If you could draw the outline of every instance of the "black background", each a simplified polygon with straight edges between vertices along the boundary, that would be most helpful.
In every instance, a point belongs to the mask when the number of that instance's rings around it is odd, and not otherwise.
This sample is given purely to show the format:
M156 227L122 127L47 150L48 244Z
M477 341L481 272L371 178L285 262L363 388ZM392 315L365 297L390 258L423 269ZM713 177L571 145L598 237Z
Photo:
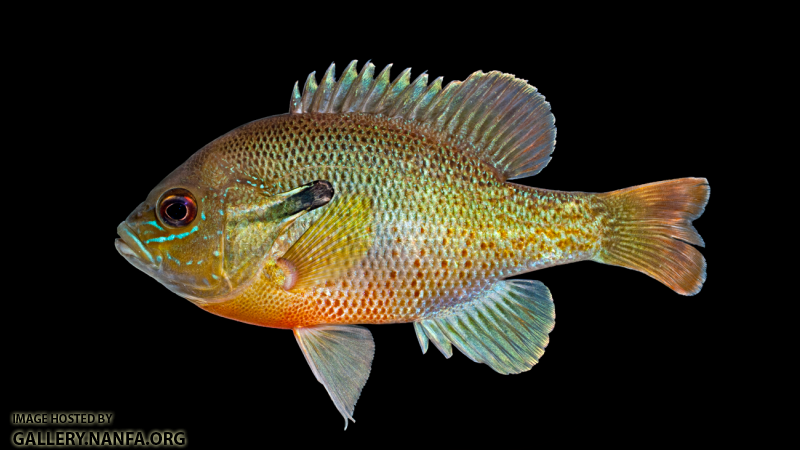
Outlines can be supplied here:
M708 429L707 416L719 408L726 381L720 374L718 311L726 301L724 266L732 261L720 252L724 232L721 208L727 194L717 118L723 112L721 72L728 63L724 45L712 31L689 19L661 26L621 23L557 28L535 22L458 27L439 33L400 28L334 32L270 25L268 18L253 33L225 40L210 24L178 36L155 34L148 22L115 34L113 24L50 49L51 99L63 111L48 119L58 124L32 137L47 144L38 176L48 181L34 195L47 195L48 221L42 239L25 247L37 249L17 281L30 293L12 300L4 319L11 341L14 382L5 395L9 411L114 411L114 429L185 429L191 448L268 446L279 438L298 444L413 444L443 438L454 444L479 436L501 443L557 441L568 444L676 439ZM504 377L456 352L448 361L434 348L422 356L411 325L371 326L377 354L348 431L322 386L315 379L290 332L247 325L213 316L175 295L127 263L113 248L116 227L163 177L209 141L246 122L287 111L292 85L316 70L319 77L333 60L340 71L351 59L372 60L377 69L394 62L394 75L407 67L449 80L462 80L476 70L501 70L529 80L546 96L557 119L558 143L550 165L540 174L521 183L549 189L602 192L655 181L694 176L708 178L713 192L705 215L694 223L707 243L708 280L699 295L684 298L642 273L588 262L556 267L522 276L540 280L553 292L558 320L542 362L527 373Z

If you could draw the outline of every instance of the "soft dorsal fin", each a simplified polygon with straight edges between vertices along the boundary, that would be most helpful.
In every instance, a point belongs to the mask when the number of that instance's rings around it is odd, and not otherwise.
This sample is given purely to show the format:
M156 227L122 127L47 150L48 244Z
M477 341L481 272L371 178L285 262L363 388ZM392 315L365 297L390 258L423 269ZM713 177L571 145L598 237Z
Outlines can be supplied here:
M441 76L428 85L428 75L423 73L410 83L410 69L405 70L390 83L390 64L373 80L374 65L368 62L359 73L355 70L357 61L351 61L337 81L334 76L335 64L331 64L318 86L313 72L309 75L301 95L296 82L293 91L290 106L290 114L317 113L343 113L358 112L417 121L449 135L458 141L462 148L498 170L507 180L535 175L547 165L554 150L556 131L549 103L527 82L512 75L494 71L487 73L475 72L464 81L452 81L443 90Z

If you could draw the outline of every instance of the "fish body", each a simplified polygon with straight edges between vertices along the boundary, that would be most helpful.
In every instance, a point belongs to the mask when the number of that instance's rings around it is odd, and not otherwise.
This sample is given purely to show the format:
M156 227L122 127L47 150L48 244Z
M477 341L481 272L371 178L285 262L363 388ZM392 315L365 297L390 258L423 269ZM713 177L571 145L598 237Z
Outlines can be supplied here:
M631 268L652 276L682 295L697 294L705 279L705 260L693 246L704 243L690 222L702 214L709 192L705 178L684 178L599 194L530 188L508 180L537 174L548 163L555 144L554 119L544 98L524 81L499 72L478 73L442 88L440 78L428 85L426 74L411 82L407 70L390 83L388 67L373 79L373 66L367 63L358 74L353 61L336 81L332 65L318 86L312 73L301 95L296 84L288 113L245 124L207 145L161 182L118 229L117 249L130 262L178 294L214 314L255 325L293 330L307 361L347 422L369 373L374 347L369 330L356 325L412 322L424 353L431 342L449 358L454 345L472 360L486 364L501 373L520 373L536 364L547 346L555 317L550 291L540 282L506 278L558 264L589 260Z
M552 265L589 259L598 251L604 225L603 204L589 194L541 190L507 182L492 167L463 153L439 133L431 133L416 124L363 113L283 115L255 121L230 133L202 151L213 153L222 148L234 149L229 157L251 170L246 174L239 174L240 183L264 184L266 192L278 192L320 180L329 180L341 196L362 195L372 199L374 243L362 259L342 276L315 288L294 292L284 290L268 270L235 300L202 306L215 314L259 325L281 328L327 324L376 324L408 322L434 317L488 289L496 280Z

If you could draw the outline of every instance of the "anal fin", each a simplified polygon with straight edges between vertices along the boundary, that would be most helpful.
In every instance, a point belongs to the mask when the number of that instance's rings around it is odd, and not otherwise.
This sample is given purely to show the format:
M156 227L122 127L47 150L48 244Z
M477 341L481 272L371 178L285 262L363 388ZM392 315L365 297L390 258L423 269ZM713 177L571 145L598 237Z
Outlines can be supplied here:
M370 331L363 327L348 325L320 325L311 327L297 328L293 330L299 345L316 378L326 389L338 410L345 419L345 430L349 420L356 421L352 417L355 405L368 378L374 354L374 342Z
M518 373L529 370L539 361L549 341L549 334L553 329L555 321L554 305L549 290L540 281L524 280L509 280L498 282L481 296L451 314L415 322L415 329L424 354L427 349L429 339L448 359L452 354L451 343L473 361L486 364L496 371L505 374Z

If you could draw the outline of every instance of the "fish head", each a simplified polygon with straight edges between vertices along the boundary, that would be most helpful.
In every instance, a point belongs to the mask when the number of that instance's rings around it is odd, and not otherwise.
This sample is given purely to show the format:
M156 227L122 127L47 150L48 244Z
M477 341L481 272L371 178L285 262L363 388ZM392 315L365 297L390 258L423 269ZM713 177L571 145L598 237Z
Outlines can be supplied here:
M203 182L203 178L196 176L188 162L176 170L150 191L147 197L117 228L119 238L114 242L118 252L131 264L152 277L175 293L198 303L222 297L233 290L224 275L224 268L221 262L225 244L220 230L224 229L224 210L220 195L215 195L217 190Z
M237 178L219 166L208 167L214 161L199 165L193 158L177 169L152 190L147 197L117 228L119 238L115 242L118 252L134 266L154 278L173 292L201 306L224 302L233 298L256 279L274 242L302 214L326 204L333 196L333 186L325 181L316 181L285 192L273 194L258 185Z

